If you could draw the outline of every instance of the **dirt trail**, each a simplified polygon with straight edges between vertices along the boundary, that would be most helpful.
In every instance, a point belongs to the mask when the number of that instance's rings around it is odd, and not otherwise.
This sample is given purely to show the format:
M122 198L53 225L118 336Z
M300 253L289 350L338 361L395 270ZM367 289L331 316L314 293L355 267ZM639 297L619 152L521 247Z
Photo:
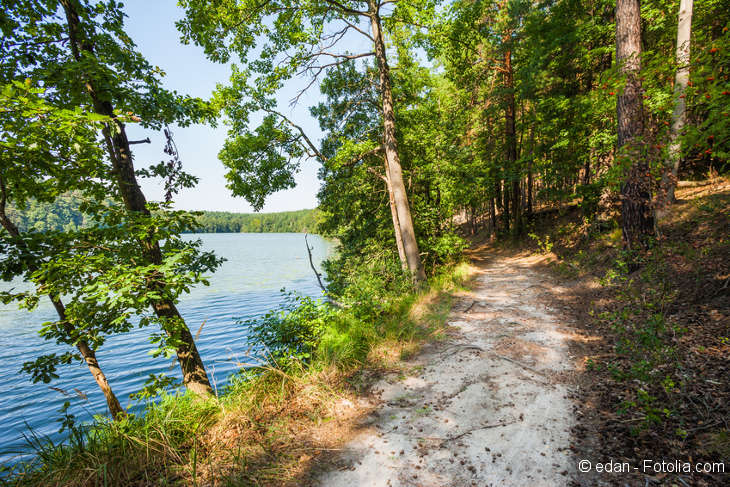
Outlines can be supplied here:
M411 362L413 375L387 377L374 387L378 403L357 436L345 446L333 469L319 476L317 485L330 487L411 486L435 487L484 486L567 486L574 475L575 462L570 451L570 429L574 422L568 388L560 378L570 374L572 365L558 312L549 309L546 290L559 292L552 280L532 267L532 259L524 257L502 257L481 265L474 291L457 302L449 321L448 340L427 346Z

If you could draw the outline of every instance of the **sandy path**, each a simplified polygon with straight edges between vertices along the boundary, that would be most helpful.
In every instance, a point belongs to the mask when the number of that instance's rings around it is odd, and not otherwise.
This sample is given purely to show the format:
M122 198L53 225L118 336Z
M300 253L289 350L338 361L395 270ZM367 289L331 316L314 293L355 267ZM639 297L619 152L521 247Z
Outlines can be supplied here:
M548 277L531 268L527 258L501 258L483 266L472 294L457 302L449 322L448 338L445 342L427 346L411 363L413 375L388 377L373 388L379 401L357 436L345 446L333 469L318 477L317 485L330 487L411 486L435 487L454 486L557 486L570 484L575 464L570 452L570 428L573 423L572 406L566 385L560 383L559 376L571 368L565 337L557 330L561 319L547 307L543 294L547 286L554 286Z

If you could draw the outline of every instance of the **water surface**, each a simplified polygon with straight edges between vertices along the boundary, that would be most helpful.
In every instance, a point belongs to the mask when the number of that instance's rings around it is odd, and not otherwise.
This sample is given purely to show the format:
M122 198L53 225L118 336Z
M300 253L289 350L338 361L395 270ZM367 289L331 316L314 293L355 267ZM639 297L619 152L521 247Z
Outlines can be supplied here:
M203 324L197 344L213 384L218 389L225 385L228 377L239 368L237 364L245 361L246 331L237 321L259 316L276 307L283 301L281 288L311 296L322 296L309 263L303 234L244 233L240 234L199 234L188 237L202 239L205 248L228 260L210 278L210 286L200 285L182 299L178 307L194 335ZM22 450L25 443L22 436L29 426L37 433L59 439L58 409L68 400L72 403L70 410L80 421L89 420L94 414L107 413L105 400L85 365L75 364L61 367L58 371L60 378L48 384L32 384L28 374L19 372L24 362L52 352L62 353L69 349L41 339L37 334L42 322L57 319L52 306L46 298L33 313L19 309L14 305L0 305L0 435L0 462L12 461L14 450ZM152 348L147 338L157 329L153 326L108 339L96 356L122 406L130 403L129 394L138 391L151 373L179 377L178 366L163 358L153 359L148 353ZM319 236L310 236L314 263L321 269L321 262L331 252L333 245ZM14 286L9 283L0 282L3 290ZM64 390L68 395L48 387Z

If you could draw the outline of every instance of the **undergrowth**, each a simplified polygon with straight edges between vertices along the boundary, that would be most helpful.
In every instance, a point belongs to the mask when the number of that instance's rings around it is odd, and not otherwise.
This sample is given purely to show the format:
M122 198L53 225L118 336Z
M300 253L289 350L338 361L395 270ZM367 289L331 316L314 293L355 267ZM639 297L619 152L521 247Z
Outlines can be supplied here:
M342 442L343 427L332 427L329 435L311 433L321 426L326 431L334 418L346 419L347 414L357 414L356 397L382 371L397 368L400 360L413 354L424 340L437 339L450 309L451 293L467 284L470 268L465 263L442 268L423 289L415 291L404 276L395 274L387 287L377 275L361 272L335 304L291 294L284 307L257 320L241 323L251 329L250 358L257 363L233 376L219 397L204 401L189 394L163 393L148 402L143 413L117 422L98 417L90 424L77 425L73 417L65 416L66 440L60 444L31 433L28 439L34 458L4 469L0 482L8 486L238 485L281 485L306 476L312 456Z
M602 449L627 458L649 458L649 454L678 458L729 459L728 429L730 390L727 380L728 360L730 351L730 184L721 179L713 185L678 191L680 202L672 207L672 213L658 226L659 234L648 250L639 255L628 256L622 249L620 228L610 220L587 219L577 210L540 222L533 238L535 251L553 254L552 269L571 286L571 292L559 298L566 310L573 313L586 338L577 344L585 358L586 372L583 386L584 418L591 416ZM638 270L630 271L628 261L639 262ZM552 242L552 248L546 248L544 242Z

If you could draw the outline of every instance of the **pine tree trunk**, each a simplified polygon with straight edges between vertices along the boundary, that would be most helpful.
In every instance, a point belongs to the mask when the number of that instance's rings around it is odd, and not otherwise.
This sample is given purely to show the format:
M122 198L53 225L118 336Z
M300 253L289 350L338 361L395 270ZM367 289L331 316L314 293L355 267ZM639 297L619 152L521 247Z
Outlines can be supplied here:
M519 171L517 167L517 141L515 125L516 107L514 88L514 76L512 64L512 50L507 48L504 54L503 79L505 94L505 130L506 164L512 174L511 191L512 198L511 207L513 218L513 231L514 235L518 235L521 229L521 206L520 201L521 197ZM504 37L504 43L510 42L511 32L508 32Z
M124 125L116 116L109 97L98 91L95 80L89 78L85 83L85 87L92 100L95 112L112 118L113 131L107 128L104 133L110 152L110 156L117 181L117 185L126 207L129 211L150 215L146 205L146 199L136 179L129 143ZM177 357L183 376L183 383L188 390L198 395L211 395L213 391L192 335L172 301L168 299L152 300L152 307L155 313L163 322L162 328L170 338L174 338L179 344L176 349ZM60 0L65 11L69 29L69 40L73 55L79 61L82 57L80 53L84 52L91 56L95 56L94 47L89 40L83 37L78 13L70 0ZM142 238L140 242L147 260L155 266L163 263L158 240ZM147 276L151 291L156 291L155 276Z
M526 209L529 221L531 221L533 216L533 171L534 149L534 127L531 126L530 131L530 155L528 161L527 172L526 205Z
M95 351L89 347L88 343L84 340L77 340L76 345L79 352L86 363L89 370L103 393L111 415L114 420L120 419L126 415L99 365L95 355ZM0 177L0 186L1 190L0 203L0 223L10 236L20 238L20 233L16 225L7 216L5 210L7 197L7 193L4 181ZM56 310L62 325L67 336L75 336L75 331L73 326L67 319L64 306L59 297L48 296ZM19 241L21 246L25 244L21 241Z
M533 214L533 199L532 195L533 191L533 173L532 171L533 161L531 157L528 161L527 188L526 193L527 191L526 199L528 219L531 219Z
M422 264L403 178L402 173L395 134L395 119L390 74L386 56L385 47L378 10L378 5L373 1L369 1L371 25L379 74L384 132L383 137L384 142L388 177L392 191L402 238L403 247L409 268L415 282L420 284L426 280L425 272Z
M693 0L680 0L678 24L676 53L677 71L675 75L674 95L675 103L672 115L672 123L670 135L668 158L665 163L665 168L662 178L659 193L657 197L657 216L661 217L667 206L675 201L675 190L681 156L681 143L679 138L686 122L686 104L684 94L689 80L690 64L691 22L693 11Z
M510 194L508 180L504 180L504 186L502 191L503 201L503 213L502 217L505 234L509 234L510 230Z
M617 104L618 136L617 145L622 157L628 159L629 170L621 188L621 212L624 244L629 251L645 248L649 237L653 232L654 225L651 204L650 176L647 158L642 154L643 118L642 89L639 77L641 48L640 11L639 0L618 0L616 10L616 52L618 66L626 81L623 92L618 95Z

